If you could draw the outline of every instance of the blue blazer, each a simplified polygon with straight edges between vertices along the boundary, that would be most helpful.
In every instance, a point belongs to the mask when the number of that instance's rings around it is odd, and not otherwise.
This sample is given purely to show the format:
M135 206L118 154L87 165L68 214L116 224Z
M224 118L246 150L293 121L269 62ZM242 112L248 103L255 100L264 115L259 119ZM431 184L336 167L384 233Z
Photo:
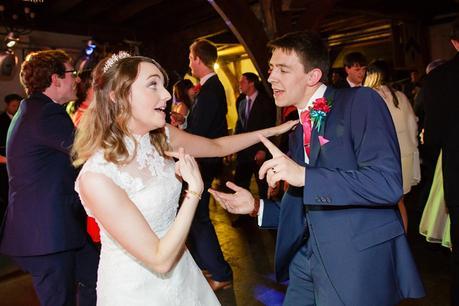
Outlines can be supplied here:
M0 245L0 252L13 256L31 256L47 254L78 248L85 244L86 234L84 224L84 211L74 188L76 172L71 163L69 151L74 139L74 128L71 120L62 106L55 103L48 97L41 93L37 93L22 101L21 105L10 126L7 144L8 169L10 182L9 197L9 203L3 224Z
M306 227L309 231L309 239L314 239L317 247L314 251L320 259L326 270L331 282L345 305L376 305L396 305L402 298L424 296L424 290L411 254L396 205L402 195L402 184L399 147L391 116L384 102L376 92L367 88L358 88L337 90L328 87L325 96L333 105L319 131L313 126L309 166L304 164L304 156L302 127L298 126L292 134L289 143L292 158L306 167L304 188L289 187L280 204L265 200L262 227L278 228L275 260L277 277L281 280L288 278L288 266L293 256L301 245ZM319 135L330 141L326 144L320 145Z

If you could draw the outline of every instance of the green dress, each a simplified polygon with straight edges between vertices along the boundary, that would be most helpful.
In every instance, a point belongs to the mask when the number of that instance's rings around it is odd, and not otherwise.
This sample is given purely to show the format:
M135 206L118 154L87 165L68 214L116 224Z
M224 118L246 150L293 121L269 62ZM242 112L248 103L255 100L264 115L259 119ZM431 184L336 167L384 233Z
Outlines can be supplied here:
M449 215L447 212L446 205L444 199L442 165L442 154L440 153L435 170L434 177L429 196L420 222L419 229L420 233L425 236L428 242L439 243L446 247L451 248L450 225L450 220Z

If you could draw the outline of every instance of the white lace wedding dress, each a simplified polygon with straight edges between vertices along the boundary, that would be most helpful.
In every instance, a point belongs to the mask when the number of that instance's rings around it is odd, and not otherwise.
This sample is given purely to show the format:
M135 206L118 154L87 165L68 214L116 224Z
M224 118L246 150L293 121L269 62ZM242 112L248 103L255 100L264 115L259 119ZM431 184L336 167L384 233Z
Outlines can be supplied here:
M221 305L187 249L174 267L169 273L163 274L157 273L149 269L129 253L112 238L100 224L101 232L101 251L98 271L97 294L97 305L106 306L189 305ZM118 166L105 160L101 151L93 155L84 165L80 174L87 172L101 173L109 178L126 192L131 200L135 204L158 237L163 237L169 229L175 218L177 210L181 184L175 176L173 161L164 159L151 144L148 135L136 138L138 144L136 157L126 166ZM134 153L134 144L132 140L126 139L126 144L130 153ZM79 191L77 178L76 190ZM87 213L91 216L91 212L86 208Z

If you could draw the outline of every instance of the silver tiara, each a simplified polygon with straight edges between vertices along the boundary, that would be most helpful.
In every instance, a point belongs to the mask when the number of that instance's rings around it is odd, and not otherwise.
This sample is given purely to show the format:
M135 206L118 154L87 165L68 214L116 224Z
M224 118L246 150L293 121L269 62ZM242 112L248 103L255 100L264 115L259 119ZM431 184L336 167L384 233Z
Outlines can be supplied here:
M113 54L106 62L103 68L103 73L105 73L117 62L122 59L127 58L132 56L127 52L125 51L121 51L117 53L119 54Z

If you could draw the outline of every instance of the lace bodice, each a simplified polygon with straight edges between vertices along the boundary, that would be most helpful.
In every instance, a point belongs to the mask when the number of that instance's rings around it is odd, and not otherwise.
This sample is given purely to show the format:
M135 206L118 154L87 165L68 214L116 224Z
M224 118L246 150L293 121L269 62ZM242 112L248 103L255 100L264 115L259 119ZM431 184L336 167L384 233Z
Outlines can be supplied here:
M98 272L97 295L97 305L102 306L189 305L203 306L220 305L215 295L211 289L188 251L186 249L172 270L164 275L151 270L129 253L111 237L100 223L101 232L101 241L102 245ZM139 210L157 236L162 238L175 220L180 192L181 184L175 175L174 162L161 156L150 142L149 134L137 136L133 139L126 138L125 143L130 155L135 157L127 164L122 166L109 162L105 159L102 151L97 152L84 164L76 183L76 190L79 191L78 185L81 176L88 172L100 173L108 177L117 185L125 191L129 198ZM86 206L87 215L93 216Z
M128 164L120 166L105 160L102 149L95 153L84 165L77 180L76 187L77 192L79 192L78 184L80 176L87 172L91 172L103 174L109 178L117 185L125 191L131 200L143 214L155 233L159 236L168 228L175 218L178 202L181 184L175 176L174 166L174 162L161 156L150 142L150 138L148 134L141 136L134 136L134 140L127 137L125 139L125 144L130 155L136 155ZM87 207L85 207L88 215L93 216ZM82 205L85 206L84 200Z

